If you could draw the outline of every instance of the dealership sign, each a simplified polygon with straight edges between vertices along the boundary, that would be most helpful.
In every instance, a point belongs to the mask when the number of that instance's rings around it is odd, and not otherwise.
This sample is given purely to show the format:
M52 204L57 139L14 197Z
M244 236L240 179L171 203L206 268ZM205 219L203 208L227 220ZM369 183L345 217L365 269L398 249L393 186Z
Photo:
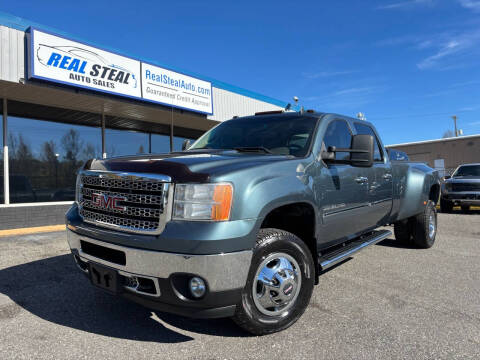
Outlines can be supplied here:
M29 69L28 75L30 79L39 79L134 98L209 114L213 114L211 83L166 69L141 62L137 60L38 30L30 28Z
M162 68L144 63L142 63L142 92L144 98L152 101L164 103L175 106L194 110L206 113L212 113L212 95L211 83Z

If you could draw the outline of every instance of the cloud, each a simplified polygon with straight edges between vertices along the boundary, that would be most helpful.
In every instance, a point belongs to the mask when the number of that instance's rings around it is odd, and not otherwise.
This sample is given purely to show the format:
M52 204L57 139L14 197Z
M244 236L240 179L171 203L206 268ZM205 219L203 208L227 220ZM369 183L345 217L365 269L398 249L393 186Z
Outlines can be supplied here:
M475 11L480 11L480 0L458 0L458 1L462 7Z
M409 1L405 1L393 3L376 7L377 10L384 10L401 9L410 8L419 5L431 5L435 2L432 0L407 0Z
M474 52L477 53L480 49L480 32L478 26L467 31L462 32L454 31L443 32L435 34L425 35L406 35L385 39L377 42L373 45L384 47L391 46L402 46L417 50L428 55L416 62L417 67L421 70L433 69L440 70L450 70L471 65L473 57L467 58L464 56L470 55Z
M441 64L445 62L446 58L450 58L455 55L466 52L476 46L480 41L480 31L476 31L463 33L458 35L452 35L447 38L437 40L435 45L431 46L436 48L436 52L417 63L417 67L422 70L434 68L438 68ZM451 64L447 66L451 67Z
M325 71L314 73L302 73L302 76L308 79L316 79L321 78L332 77L350 74L355 72L350 70L348 71Z
M371 93L378 89L377 87L359 87L355 88L350 88L341 90L334 92L334 95L339 96L345 95L348 94L362 94Z

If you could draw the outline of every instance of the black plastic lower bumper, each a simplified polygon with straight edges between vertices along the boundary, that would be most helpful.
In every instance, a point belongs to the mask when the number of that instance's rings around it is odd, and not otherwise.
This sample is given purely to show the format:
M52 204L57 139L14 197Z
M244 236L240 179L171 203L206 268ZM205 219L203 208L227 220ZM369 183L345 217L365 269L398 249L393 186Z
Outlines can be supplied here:
M125 292L121 295L127 299L153 310L170 313L187 317L204 319L209 318L222 318L234 316L236 305L219 306L217 307L205 308L182 306L174 305L153 300L130 293Z

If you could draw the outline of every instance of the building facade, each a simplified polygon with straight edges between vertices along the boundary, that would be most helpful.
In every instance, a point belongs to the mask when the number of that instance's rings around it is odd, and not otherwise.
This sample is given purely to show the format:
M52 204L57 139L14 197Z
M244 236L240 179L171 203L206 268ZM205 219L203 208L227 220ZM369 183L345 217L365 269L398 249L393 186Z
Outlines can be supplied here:
M467 163L476 163L480 162L480 135L474 135L470 136L465 136L433 140L399 144L390 145L386 147L400 150L406 153L411 161L423 162L434 168L438 169L442 176L451 174L459 165Z
M63 215L74 199L76 169L88 158L137 154L162 153L180 149L184 139L195 139L219 122L229 118L285 108L284 102L207 77L183 71L157 63L143 61L133 56L86 41L80 41L69 35L7 14L0 13L0 112L2 116L2 133L3 145L0 157L0 229L47 225L63 223Z

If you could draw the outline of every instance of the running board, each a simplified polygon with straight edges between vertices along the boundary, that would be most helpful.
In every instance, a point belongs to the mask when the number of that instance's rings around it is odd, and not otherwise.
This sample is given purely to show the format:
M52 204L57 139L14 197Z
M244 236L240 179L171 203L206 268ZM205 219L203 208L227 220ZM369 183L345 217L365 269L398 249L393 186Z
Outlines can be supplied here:
M388 230L380 230L378 231L373 231L370 235L362 237L349 243L342 247L324 255L319 257L320 270L323 271L335 265L349 257L355 253L370 245L376 244L378 242L392 235L392 232Z

